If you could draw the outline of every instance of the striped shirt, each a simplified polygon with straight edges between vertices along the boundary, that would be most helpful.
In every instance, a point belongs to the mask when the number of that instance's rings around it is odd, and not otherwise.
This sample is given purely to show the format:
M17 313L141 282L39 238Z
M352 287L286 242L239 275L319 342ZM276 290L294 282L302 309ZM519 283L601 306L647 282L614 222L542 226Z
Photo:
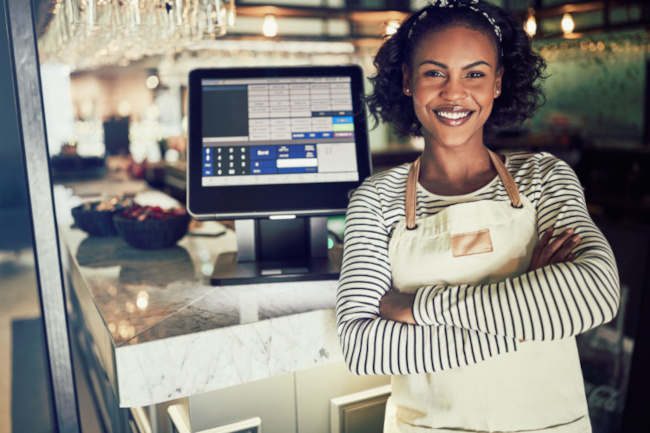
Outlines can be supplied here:
M574 262L552 264L494 284L422 287L417 289L413 309L416 326L379 318L380 299L392 286L388 249L392 228L405 217L404 199L409 163L369 177L353 194L347 210L343 261L336 304L337 327L343 354L351 371L357 374L398 374L429 373L479 362L501 353L516 350L520 340L544 341L566 338L582 333L614 318L619 304L619 281L615 260L609 244L589 216L581 186L574 172L567 164L548 153L529 154L515 153L507 158L506 165L518 185L520 193L526 196L537 210L537 228L539 238L548 227L555 226L557 234L571 226L582 240L574 250ZM453 197L430 196L418 189L416 217L420 218L437 214L446 207L457 203ZM463 353L438 353L444 351L455 351L455 346L442 341L459 332L466 333L481 346L470 357ZM503 184L500 180L474 194L474 200L510 200ZM441 356L454 362L440 363Z

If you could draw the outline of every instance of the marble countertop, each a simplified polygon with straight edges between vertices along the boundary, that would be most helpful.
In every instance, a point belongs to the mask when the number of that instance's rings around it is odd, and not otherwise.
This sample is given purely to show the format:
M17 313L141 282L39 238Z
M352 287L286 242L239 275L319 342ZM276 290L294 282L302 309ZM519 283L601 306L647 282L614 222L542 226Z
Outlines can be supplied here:
M227 387L341 360L333 311L337 281L297 282L215 287L208 284L213 265L219 253L236 251L235 233L216 222L208 222L190 232L172 249L145 251L132 248L119 237L91 237L81 230L72 228L59 217L61 240L68 253L67 268L74 293L79 302L85 326L95 345L95 354L105 369L121 407L144 406ZM160 203L170 199L161 193L141 191L135 200L145 203Z

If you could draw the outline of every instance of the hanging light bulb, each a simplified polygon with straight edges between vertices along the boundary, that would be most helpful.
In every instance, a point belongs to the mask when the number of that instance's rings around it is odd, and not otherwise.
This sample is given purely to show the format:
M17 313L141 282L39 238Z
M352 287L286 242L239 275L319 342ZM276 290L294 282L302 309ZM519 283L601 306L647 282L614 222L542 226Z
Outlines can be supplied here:
M236 24L236 9L235 0L225 0L226 18L226 23L227 27L234 27Z
M386 36L390 36L396 33L400 26L400 23L396 20L388 20L385 24L385 34Z
M159 84L159 80L158 76L154 75L150 75L146 80L146 87L150 89L155 89Z
M269 37L274 37L277 35L278 27L275 15L266 15L264 18L262 30L264 36Z
M528 18L526 21L524 28L527 34L531 37L533 37L536 33L537 29L537 25L536 20L534 14L534 10L533 8L529 8L529 13Z
M562 18L561 23L561 27L564 33L564 34L568 34L572 33L575 27L575 24L572 17L570 13L565 13Z

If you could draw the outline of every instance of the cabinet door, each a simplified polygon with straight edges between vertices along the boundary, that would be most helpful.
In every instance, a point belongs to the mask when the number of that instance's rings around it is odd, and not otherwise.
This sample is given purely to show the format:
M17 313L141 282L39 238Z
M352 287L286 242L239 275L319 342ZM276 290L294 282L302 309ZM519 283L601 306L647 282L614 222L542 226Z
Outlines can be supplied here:
M261 380L193 396L188 398L189 410L189 420L191 432L195 433L218 428L258 417L261 419L260 430L266 433L296 433L296 408L294 375L290 373L284 375Z
M391 393L391 385L387 385L380 387L336 398L331 400L331 433L383 433L383 428L387 401Z
M351 373L343 361L295 372L296 382L296 394L298 418L298 433L330 433L331 429L330 424L330 410L331 400L337 398L364 391L390 384L390 376L358 376ZM355 415L355 419L363 424L364 417L374 418L381 416L380 422L383 422L383 409L375 407L374 410L364 411L358 411ZM368 419L369 423L373 421Z

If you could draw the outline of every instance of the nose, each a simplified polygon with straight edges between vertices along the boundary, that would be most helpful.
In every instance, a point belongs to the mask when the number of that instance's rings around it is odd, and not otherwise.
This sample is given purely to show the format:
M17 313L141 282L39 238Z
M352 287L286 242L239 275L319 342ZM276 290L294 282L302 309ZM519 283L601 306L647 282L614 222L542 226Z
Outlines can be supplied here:
M441 90L441 96L447 100L451 101L455 101L464 99L467 95L463 85L461 77L454 77L449 77Z

